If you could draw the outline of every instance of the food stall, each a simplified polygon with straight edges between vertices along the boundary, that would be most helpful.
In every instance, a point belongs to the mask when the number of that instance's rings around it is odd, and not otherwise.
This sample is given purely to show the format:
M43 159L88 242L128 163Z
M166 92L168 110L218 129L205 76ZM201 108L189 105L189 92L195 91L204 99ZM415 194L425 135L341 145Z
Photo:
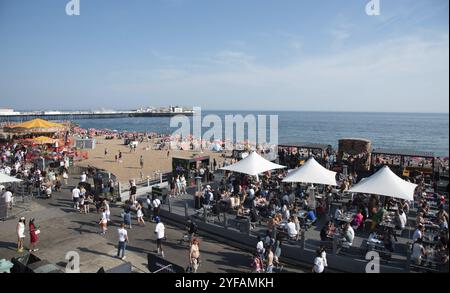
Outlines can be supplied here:
M195 156L191 157L192 158L172 157L172 170L173 176L180 175L184 175L189 186L195 186L195 178L196 174L199 169L209 167L210 161L210 156Z

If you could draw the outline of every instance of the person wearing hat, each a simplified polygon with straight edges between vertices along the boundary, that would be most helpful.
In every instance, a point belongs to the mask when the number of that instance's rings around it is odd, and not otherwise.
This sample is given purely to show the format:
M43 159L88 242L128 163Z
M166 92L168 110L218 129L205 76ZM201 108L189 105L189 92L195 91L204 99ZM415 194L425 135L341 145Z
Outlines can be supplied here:
M156 216L155 219L156 225L154 233L156 234L157 238L156 242L157 244L157 253L161 255L164 259L164 252L162 246L162 241L164 240L165 236L165 227L161 220L159 216Z
M17 252L22 253L24 248L23 246L25 237L25 224L26 222L25 217L21 217L18 223L16 231L17 231L18 240L17 247Z

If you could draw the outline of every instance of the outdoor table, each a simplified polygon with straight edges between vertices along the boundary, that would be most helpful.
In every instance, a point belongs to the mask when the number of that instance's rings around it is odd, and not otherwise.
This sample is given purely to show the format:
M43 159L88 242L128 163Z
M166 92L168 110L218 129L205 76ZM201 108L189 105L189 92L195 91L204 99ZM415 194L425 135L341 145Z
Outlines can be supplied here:
M349 223L352 221L352 218L348 216L343 215L345 216L341 217L340 216L337 220L340 222Z
M371 248L373 249L377 249L384 250L384 243L380 240L375 238L373 239L366 240L366 244Z
M287 226L287 221L281 221L281 222L277 224L277 230L285 231Z
M424 227L426 231L439 231L440 229L441 228L437 225L433 224L424 224Z
M337 219L339 222L350 223L352 221L355 214L350 212L346 212L348 213L344 213L343 216L342 216Z
M298 214L297 214L300 219L306 219L307 217L307 212L305 211L299 211Z
M389 208L388 211L393 212L399 211L398 210L398 206L393 206Z
M388 228L393 229L395 228L395 224L389 221L384 221L378 224L380 225L380 226Z

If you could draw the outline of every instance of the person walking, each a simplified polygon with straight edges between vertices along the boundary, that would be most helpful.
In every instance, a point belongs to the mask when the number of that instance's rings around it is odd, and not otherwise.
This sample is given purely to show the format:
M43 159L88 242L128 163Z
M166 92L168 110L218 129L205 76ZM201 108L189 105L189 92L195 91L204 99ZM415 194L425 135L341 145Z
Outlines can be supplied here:
M182 195L186 195L187 193L187 184L186 179L183 173L181 176L180 182L181 184L181 193Z
M270 246L268 246L267 253L267 262L266 273L273 273L273 265L274 255L272 251L272 247Z
M176 195L175 180L173 177L169 179L170 191L170 197L172 197Z
M145 226L144 215L142 210L142 206L139 204L138 203L137 210L137 221L140 226L142 222L142 226Z
M81 176L80 177L80 181L82 182L86 182L87 178L87 176L85 172L82 172Z
M315 273L323 273L326 265L326 258L324 259L324 255L322 250L320 248L316 250L316 256L314 260L314 265L312 269L312 272ZM326 257L326 254L325 256Z
M24 245L25 233L25 226L26 222L25 217L21 217L17 225L16 231L17 231L18 240L17 245L17 252L22 253L24 248L23 243Z
M103 206L106 214L106 218L108 223L111 221L110 218L110 207L108 202L105 198L103 201Z
M108 154L108 150L106 147L104 150L104 157L106 158Z
M30 245L29 252L35 252L39 250L40 249L36 248L36 245L38 241L39 240L38 235L40 232L39 227L34 224L35 220L33 217L29 222L30 243Z
M159 198L155 196L155 197L152 202L153 210L153 217L156 222L156 217L160 216L159 215L159 213L161 202Z
M200 252L199 247L200 243L198 239L199 238L193 238L192 242L190 246L189 256L189 260L191 271L192 273L196 273L199 267L200 259Z
M130 195L129 199L133 205L136 201L136 198L137 188L136 184L134 180L130 180Z
M144 164L144 160L143 155L141 155L139 161L141 170L142 168L143 170Z
M13 195L10 189L7 189L3 194L2 196L4 199L5 204L7 208L7 209L11 210L13 205Z
M157 252L159 254L164 258L164 253L162 245L162 241L164 240L165 236L165 227L163 223L161 221L159 216L156 216L155 219L156 224L157 222L154 233L156 234Z
M176 179L176 196L177 196L181 195L182 189L180 177L177 174Z
M79 200L81 191L78 187L77 185L72 191L72 197L74 205L74 209L78 210L79 208Z
M253 253L253 260L251 265L252 269L252 272L256 273L260 273L263 272L264 268L263 267L263 263L257 252Z
M125 228L125 224L123 222L118 230L119 241L118 246L117 257L123 260L126 258L125 253L126 249L126 245L129 241L127 231Z
M64 185L67 186L68 182L68 178L69 178L68 174L66 170L64 170L62 176L64 181Z
M128 225L129 229L132 229L131 218L131 210L130 205L128 200L125 204L124 208L123 217L123 223L126 225Z
M102 231L100 234L104 236L107 230L107 222L108 224L106 212L104 208L101 208L101 219L99 223L100 227Z

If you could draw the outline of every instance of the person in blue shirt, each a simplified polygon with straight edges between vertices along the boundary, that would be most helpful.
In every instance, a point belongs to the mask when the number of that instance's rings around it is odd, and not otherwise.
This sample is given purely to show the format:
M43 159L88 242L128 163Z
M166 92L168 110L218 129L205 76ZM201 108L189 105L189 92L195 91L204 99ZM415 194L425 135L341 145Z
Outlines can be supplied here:
M312 221L310 222L314 222L318 219L317 218L313 210L311 209L309 209L307 215L307 220Z

